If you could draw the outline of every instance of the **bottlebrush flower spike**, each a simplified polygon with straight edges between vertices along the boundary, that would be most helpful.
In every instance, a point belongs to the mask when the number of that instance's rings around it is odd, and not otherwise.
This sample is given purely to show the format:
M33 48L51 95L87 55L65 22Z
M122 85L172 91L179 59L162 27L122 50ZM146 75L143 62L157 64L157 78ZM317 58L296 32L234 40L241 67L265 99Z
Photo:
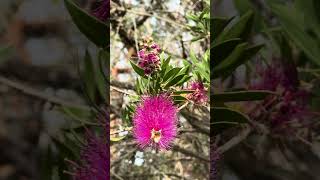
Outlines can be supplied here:
M279 132L291 131L293 129L289 128L291 122L295 122L293 121L300 120L297 122L302 122L303 119L311 114L307 106L310 95L307 90L299 88L299 82L297 73L296 68L293 64L289 64L283 65L278 62L273 62L273 64L264 69L260 68L258 72L261 76L261 79L258 81L253 83L252 89L265 90L276 91L281 94L280 98L276 101L273 100L272 97L266 99L263 103L267 110L273 109L273 112L270 117L270 124L273 129ZM259 112L251 113L251 117L258 118Z
M211 145L210 150L210 180L215 180L219 179L218 176L219 175L218 172L218 166L220 158L220 154L218 153L216 149L217 149L215 145Z
M138 56L139 60L138 64L144 71L144 73L148 75L151 74L157 70L160 66L160 59L159 54L161 51L160 46L152 42L153 41L149 39L145 39L143 44L143 48L138 52Z
M87 142L86 146L84 146L81 152L80 156L81 162L84 164L81 166L79 165L75 166L76 170L73 180L106 180L110 179L109 168L109 156L110 158L109 143L108 139L109 131L108 124L106 124L105 129L106 134L102 137L97 137L90 132L87 132L86 138Z
M207 96L207 91L206 91L204 86L202 82L191 82L190 86L187 88L190 90L194 90L194 92L190 94L187 95L187 98L197 104L202 104L206 102L207 102L208 97Z
M109 16L110 5L110 1L108 0L101 0L103 1L99 3L101 3L98 8L95 9L92 14L97 18L104 22L106 21Z
M151 147L156 148L161 150L165 150L169 149L171 145L177 134L177 109L169 98L164 95L159 95L157 96L144 98L141 104L137 108L133 119L134 125L133 133L135 139L141 148Z

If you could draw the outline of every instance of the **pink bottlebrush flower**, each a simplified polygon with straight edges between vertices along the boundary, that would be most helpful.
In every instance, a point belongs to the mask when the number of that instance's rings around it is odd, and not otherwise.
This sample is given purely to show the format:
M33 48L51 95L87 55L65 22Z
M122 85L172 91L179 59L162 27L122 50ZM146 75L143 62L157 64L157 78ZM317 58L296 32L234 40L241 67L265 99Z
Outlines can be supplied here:
M251 89L266 90L275 91L282 95L276 100L272 99L275 97L270 97L265 99L263 105L266 110L273 109L271 115L269 116L269 120L270 125L274 131L283 132L291 131L293 129L289 128L291 122L298 122L302 123L302 120L309 115L310 115L310 111L308 110L307 103L310 94L306 90L299 88L299 81L297 72L296 67L292 64L288 64L284 65L277 62L273 62L273 64L264 69L262 67L258 72L261 76L261 78L251 86ZM255 112L250 115L253 118L259 118L260 111Z
M76 180L106 180L110 179L109 168L110 164L109 163L110 154L109 147L109 130L108 123L106 123L106 125L104 129L105 133L102 137L98 137L88 131L86 135L86 139L87 143L83 148L81 152L80 157L82 164L83 165L79 165L75 166L76 171L73 179Z
M296 68L293 64L289 64L283 65L279 62L278 62L273 61L271 65L267 66L266 68L258 67L258 72L257 72L261 77L259 81L254 83L253 84L252 89L256 89L265 90L275 91L280 88L287 90L296 90L296 89L299 84L298 76Z
M215 145L211 145L210 148L210 180L215 180L219 179L218 176L218 166L220 158L220 154L221 153L217 152L217 149Z
M139 60L138 65L143 69L145 74L148 75L152 74L154 72L159 69L160 65L160 59L159 54L161 50L158 44L152 43L151 45L147 45L151 43L146 43L143 45L143 49L142 49L138 52L138 56Z
M206 91L204 86L202 82L191 82L190 86L187 88L190 90L194 90L194 92L190 94L187 95L187 98L197 104L201 104L206 103L208 98L207 95L207 91Z
M101 0L103 1L99 3L101 3L98 8L95 9L92 14L97 18L104 22L106 21L109 16L110 5L110 1L108 0Z
M175 138L177 134L177 109L169 98L163 95L159 95L157 96L144 98L141 104L137 108L133 119L134 125L134 131L133 129L135 139L141 148L152 147L162 150L168 149Z

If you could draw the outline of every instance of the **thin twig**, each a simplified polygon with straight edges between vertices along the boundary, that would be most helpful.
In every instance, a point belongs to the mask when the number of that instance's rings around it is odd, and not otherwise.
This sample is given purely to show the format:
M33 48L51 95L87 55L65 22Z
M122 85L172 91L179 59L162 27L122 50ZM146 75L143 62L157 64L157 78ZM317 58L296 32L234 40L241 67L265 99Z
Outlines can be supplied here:
M135 94L130 93L126 91L114 86L110 86L112 90L115 90L121 93L133 96L135 96Z
M248 127L243 131L239 134L240 135L234 137L227 142L223 145L218 148L217 151L222 154L224 153L233 147L237 145L247 138L251 131L251 129L252 128Z
M187 150L176 145L175 144L172 148L173 151L175 151L179 152L188 156L194 157L205 162L210 162L210 161L209 157L205 157L194 152Z
M166 18L153 14L152 14L145 12L140 12L126 9L119 7L118 6L117 10L122 11L123 11L134 14L144 16L154 17L158 19L166 22L172 24L176 25L182 28L186 28L185 29L189 28L189 27L183 24L178 23L170 19Z
M63 100L55 96L52 96L34 89L23 85L17 82L12 81L4 77L0 76L0 83L1 83L15 89L19 90L24 93L47 101L57 105L61 105L71 107L87 110L90 110L91 108L87 106L77 104Z

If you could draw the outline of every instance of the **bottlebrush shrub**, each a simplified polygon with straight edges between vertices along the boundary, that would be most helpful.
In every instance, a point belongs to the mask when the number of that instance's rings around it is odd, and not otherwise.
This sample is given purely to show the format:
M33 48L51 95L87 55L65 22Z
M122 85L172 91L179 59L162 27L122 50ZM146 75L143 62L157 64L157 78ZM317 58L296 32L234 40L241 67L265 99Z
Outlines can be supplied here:
M141 45L141 49L138 54L138 57L133 59L130 62L134 71L139 75L136 81L136 88L137 96L131 97L131 102L125 109L123 118L128 122L128 126L133 126L133 134L138 145L142 148L150 147L156 149L165 150L169 149L177 134L177 129L178 119L177 115L178 111L187 106L187 104L196 102L195 105L203 105L207 103L209 80L209 63L210 65L209 51L207 51L201 59L197 59L193 53L191 63L185 60L182 67L175 67L170 64L171 57L161 52L161 48L149 38L144 40ZM190 72L191 68L193 68L194 72ZM136 62L132 61L136 59Z

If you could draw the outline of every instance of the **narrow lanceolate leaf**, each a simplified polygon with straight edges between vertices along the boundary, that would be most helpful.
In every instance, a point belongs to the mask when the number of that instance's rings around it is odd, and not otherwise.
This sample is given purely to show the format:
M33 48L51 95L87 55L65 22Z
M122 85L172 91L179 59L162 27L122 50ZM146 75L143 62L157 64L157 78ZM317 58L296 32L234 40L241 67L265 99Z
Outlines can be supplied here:
M243 44L239 44L231 54L222 62L218 65L216 66L212 66L213 68L213 74L212 72L213 78L216 78L223 75L227 72L235 69L235 64L236 66L237 62L244 53L246 46L247 48L247 43L241 43Z
M178 104L186 101L187 99L184 97L180 95L175 95L171 96L175 104Z
M213 78L216 78L222 76L226 76L232 73L235 69L241 65L246 63L246 62L254 57L261 49L264 45L256 45L252 47L246 48L246 47L245 43L238 45L231 55L228 56L223 62L218 65L212 65L213 69L213 74L212 72Z
M146 78L144 72L144 70L138 66L133 62L130 60L130 63L133 69L136 73L142 77Z
M107 52L100 52L99 55L99 70L95 71L95 77L97 86L97 90L98 90L101 97L105 100L107 100L107 95L106 90L107 86L107 82L109 82L109 75L108 77L105 73L105 69L108 69L108 66L105 66L108 64L104 63L104 62L109 60ZM107 74L109 74L108 72Z
M265 45L255 45L255 46L247 48L245 50L243 54L233 65L228 72L225 73L225 75L231 74L237 67L243 64L244 64L255 56L264 46Z
M162 76L166 71L167 66L168 67L171 57L172 56L170 56L166 58L163 62L161 66L161 72Z
M174 91L173 94L178 94L176 95L183 94L187 94L192 93L196 90L181 90L179 91Z
M171 78L175 77L180 71L182 68L181 68L175 67L177 68L173 68L168 71L164 76L163 78L163 82L165 82Z
M241 39L240 38L236 38L234 39L230 39L217 44L212 46L211 52L213 52L212 55L214 66L216 66L222 62L226 57L231 54L234 49L241 41Z
M95 74L94 65L91 56L88 50L86 50L84 60L84 72L83 76L85 85L85 89L88 95L91 100L94 100L96 96L95 97L96 93L95 78L94 72Z
M109 39L108 34L109 29L108 25L100 21L83 10L78 6L71 0L64 0L65 4L66 7L71 16L73 21L77 26L82 33L91 41L99 47L105 48L103 47L107 47L109 43Z
M254 15L253 11L248 11L247 13L240 17L240 19L229 29L222 32L219 36L216 41L220 42L223 41L230 39L237 38L246 39L250 33L251 31L254 20Z
M320 58L319 60L320 54L320 48L317 40L313 39L308 33L304 31L304 27L297 25L297 21L301 22L303 18L300 12L296 11L293 10L295 9L289 9L288 7L278 4L271 4L271 9L274 14L278 16L284 30L288 33L289 37L293 40L298 47L303 50L310 60L311 60L316 64L320 66Z
M211 19L211 24L210 22L211 29L215 30L214 31L213 34L213 38L216 38L230 22L233 18L216 17L215 17Z
M213 101L214 102L234 102L245 101L249 101L264 100L267 96L272 95L276 95L276 93L275 92L259 90L254 90L256 91L243 91L231 92L217 93L210 96L212 97L210 97Z
M186 75L184 74L180 75L179 75L174 78L167 83L164 88L168 88L175 85L176 84Z
M126 137L127 136L122 136L118 137L110 137L110 141L112 142L116 142L120 141Z
M229 108L221 107L212 107L210 111L211 117L213 117L212 120L210 128L214 135L218 134L227 129L244 123L247 123L249 120L248 116L240 112Z

